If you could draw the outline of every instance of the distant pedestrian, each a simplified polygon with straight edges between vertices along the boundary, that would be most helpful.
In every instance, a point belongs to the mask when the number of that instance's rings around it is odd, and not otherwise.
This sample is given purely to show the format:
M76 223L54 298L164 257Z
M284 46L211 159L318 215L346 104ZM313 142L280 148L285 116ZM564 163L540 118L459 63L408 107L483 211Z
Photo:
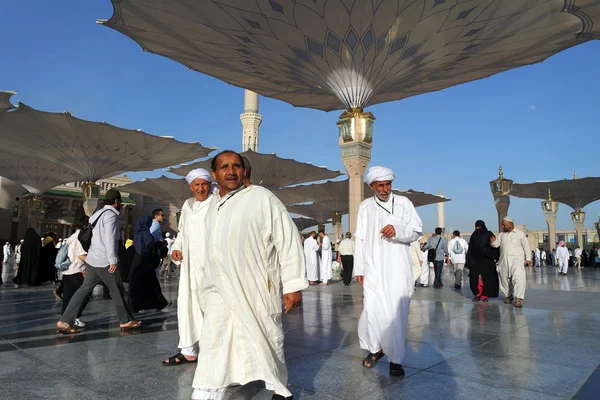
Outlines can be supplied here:
M460 237L460 233L457 229L453 233L453 237L448 244L448 252L450 256L450 260L453 266L455 279L454 289L461 289L462 285L463 276L463 272L466 261L466 255L469 247L466 241Z
M442 279L441 281L444 262L448 255L446 239L442 235L442 228L438 227L435 230L435 235L431 237L422 250L428 250L428 261L433 262L434 266L435 278L433 288L443 288Z
M355 242L351 239L353 235L349 232L346 233L346 238L341 241L338 247L340 256L340 261L342 265L343 271L342 273L343 277L343 282L345 286L350 286L353 276L354 256L355 246Z

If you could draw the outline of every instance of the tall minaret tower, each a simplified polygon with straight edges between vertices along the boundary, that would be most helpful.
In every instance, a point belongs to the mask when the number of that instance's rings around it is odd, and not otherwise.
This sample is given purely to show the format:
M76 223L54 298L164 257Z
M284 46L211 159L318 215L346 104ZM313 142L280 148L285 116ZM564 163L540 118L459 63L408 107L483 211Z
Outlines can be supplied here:
M258 113L259 97L257 93L249 90L245 90L244 101L244 111L240 116L243 129L243 136L242 151L252 150L257 153L258 149L259 127L262 121L262 116Z

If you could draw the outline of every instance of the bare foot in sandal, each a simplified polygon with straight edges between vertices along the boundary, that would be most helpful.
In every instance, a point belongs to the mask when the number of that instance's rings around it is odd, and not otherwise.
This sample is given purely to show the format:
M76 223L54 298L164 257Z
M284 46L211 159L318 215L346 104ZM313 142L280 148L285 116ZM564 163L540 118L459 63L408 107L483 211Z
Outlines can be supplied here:
M120 324L121 331L122 330L127 330L136 329L140 327L141 325L141 321L130 321L125 324Z
M196 363L197 361L197 357L195 356L188 356L184 355L181 353L177 353L177 354L161 362L165 366L172 366L190 363Z
M67 323L59 321L58 323L57 321L57 333L64 334L75 334L80 333L80 330L67 324Z
M364 358L362 363L363 367L368 368L372 368L376 366L381 358L385 355L384 354L382 350L381 350L376 353L369 353L369 354L365 359Z

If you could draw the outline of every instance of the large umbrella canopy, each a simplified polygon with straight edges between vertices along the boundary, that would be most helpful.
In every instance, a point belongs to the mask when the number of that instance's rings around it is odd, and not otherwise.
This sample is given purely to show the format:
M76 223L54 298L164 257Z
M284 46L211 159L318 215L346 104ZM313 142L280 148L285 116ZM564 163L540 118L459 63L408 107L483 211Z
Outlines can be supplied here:
M45 192L54 187L67 183L76 181L80 179L80 175L76 172L56 162L30 157L22 156L4 152L0 158L0 175L21 184L29 192L36 196L42 196Z
M252 172L251 179L252 183L265 187L272 190L295 184L331 179L343 175L343 173L339 171L330 170L325 167L315 166L309 163L304 163L291 159L281 158L274 154L263 154L249 150L244 152L240 153L250 161ZM169 172L184 176L193 169L198 168L204 168L210 170L211 158L200 162L169 169Z
M295 224L300 231L302 231L307 228L310 227L318 225L320 223L316 220L311 218L298 217L294 217L296 218L292 218Z
M320 204L314 203L310 204L285 206L288 212L309 217L319 223L324 223L329 222L333 215L334 211Z
M158 137L136 130L123 129L103 122L92 122L76 118L67 113L53 113L36 110L21 103L14 112L0 113L0 147L2 151L45 160L59 164L79 174L79 179L93 181L114 176L127 171L148 171L207 156L214 149L205 147L198 143L182 143L170 137Z
M180 178L175 179L162 176L159 178L150 178L135 182L119 187L120 190L131 193L138 194L150 197L165 203L170 204L176 207L181 208L186 199L194 196L185 180Z
M14 109L15 107L10 101L10 97L16 94L18 92L12 91L0 91L0 112L5 112Z
M321 184L315 184L285 188L272 192L285 204L293 204L309 202L313 202L332 211L336 211L342 214L347 214L349 211L349 183L346 179L345 181L331 181ZM427 193L414 191L411 189L406 191L398 190L394 190L395 194L401 195L406 197L413 202L415 207L449 201L450 199ZM364 192L368 194L373 192L365 182Z
M576 210L580 210L589 204L600 199L600 177L590 177L578 179L538 182L527 184L522 184L514 183L510 192L514 196L524 198L534 198L546 200L550 191L552 200L565 204Z
M192 69L215 77L224 81L298 106L329 110L370 105L439 90L462 83L490 76L503 71L539 62L565 49L598 37L600 33L600 3L596 0L423 0L202 0L111 0L115 11L109 21L99 21L136 41L144 50L170 58Z

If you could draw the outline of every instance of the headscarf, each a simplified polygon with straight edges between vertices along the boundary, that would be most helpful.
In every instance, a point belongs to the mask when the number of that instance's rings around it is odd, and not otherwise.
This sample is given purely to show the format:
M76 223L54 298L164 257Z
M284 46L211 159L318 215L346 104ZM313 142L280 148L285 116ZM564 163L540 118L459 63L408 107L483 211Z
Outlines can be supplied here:
M17 275L13 280L13 283L18 284L38 285L42 283L42 278L39 274L39 265L42 247L40 237L33 228L29 228L26 230L21 249L21 258Z
M198 178L204 179L210 183L212 182L212 176L210 172L205 169L201 168L198 168L191 171L186 175L185 179L190 186L194 180Z
M49 243L53 243L54 245L54 239L49 235L43 239L42 247L44 247Z
M135 252L143 256L150 255L150 251L149 247L154 241L154 239L150 233L150 228L152 224L152 218L149 216L142 216L137 219L136 225L136 229L134 237Z
M365 180L368 185L370 185L374 182L379 181L392 181L395 179L395 175L391 169L385 167L379 166L374 166L369 169L366 175Z
M134 243L133 239L127 239L125 243L125 249L127 249L133 245Z

